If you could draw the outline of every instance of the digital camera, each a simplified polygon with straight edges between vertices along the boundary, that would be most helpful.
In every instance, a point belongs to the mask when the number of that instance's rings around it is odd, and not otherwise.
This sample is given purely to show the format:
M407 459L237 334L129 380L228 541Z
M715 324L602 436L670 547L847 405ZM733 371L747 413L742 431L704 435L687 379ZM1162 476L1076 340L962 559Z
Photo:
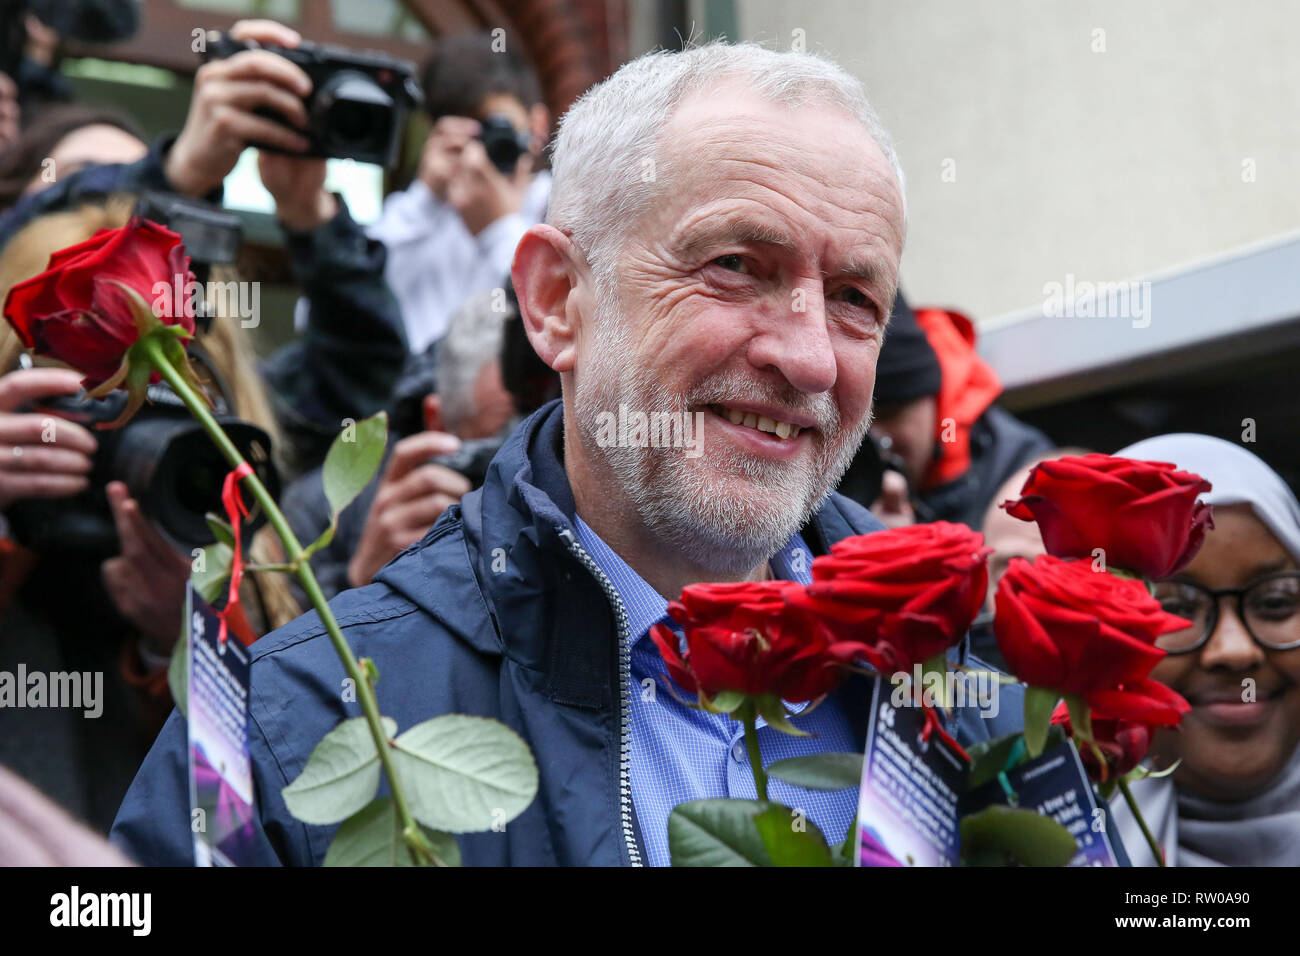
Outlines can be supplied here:
M122 481L148 518L184 552L213 543L214 536L204 518L209 511L224 516L221 498L222 485L230 466L170 388L162 384L149 387L149 400L122 429L95 431L98 447L94 455L89 488L75 496L55 499L27 498L14 503L5 513L15 539L39 554L75 552L107 558L121 551L116 528L104 490L109 481ZM261 428L233 417L219 404L216 419L274 497L280 492L280 477L271 459L271 439ZM95 423L113 421L123 410L126 393L119 390L98 401L75 396L44 401L26 410L71 420L93 430ZM255 529L265 518L257 511L252 525Z
M519 158L530 150L530 137L516 129L507 117L500 115L490 115L482 121L478 138L483 144L489 160L502 174L509 175L514 174Z
M311 145L307 152L290 154L323 158L341 158L393 168L398 164L402 131L411 110L423 100L412 63L375 51L355 51L340 47L304 42L295 48L243 43L213 30L208 34L204 56L207 61L227 58L245 50L262 48L288 59L309 74L313 88L303 100L310 123L305 133L271 110L256 111L306 136ZM259 148L277 152L286 152L265 144L250 143Z

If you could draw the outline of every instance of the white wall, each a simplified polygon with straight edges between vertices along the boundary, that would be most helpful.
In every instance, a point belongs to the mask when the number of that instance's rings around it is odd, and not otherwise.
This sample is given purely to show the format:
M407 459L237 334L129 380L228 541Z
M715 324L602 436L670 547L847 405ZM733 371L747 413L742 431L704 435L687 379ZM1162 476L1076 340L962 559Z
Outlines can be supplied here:
M982 320L1041 303L1045 282L1123 279L1184 263L1300 227L1300 3L1283 0L1094 0L822 0L795 5L786 0L736 0L740 36L789 47L799 29L808 49L826 52L861 78L896 140L909 182L909 239L903 262L903 282L912 302L959 307ZM944 161L952 160L956 181L944 182ZM1254 165L1254 182L1243 181L1243 163Z

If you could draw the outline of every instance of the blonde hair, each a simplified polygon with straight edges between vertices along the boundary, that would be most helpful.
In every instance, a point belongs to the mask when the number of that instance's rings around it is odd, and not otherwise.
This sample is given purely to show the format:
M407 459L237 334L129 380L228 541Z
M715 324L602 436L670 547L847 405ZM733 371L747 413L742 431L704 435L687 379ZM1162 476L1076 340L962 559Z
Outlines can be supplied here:
M135 197L115 194L99 204L87 204L74 209L46 214L30 223L11 238L0 253L0 302L5 301L12 286L44 271L52 253L84 241L101 228L118 228L128 223ZM224 396L236 415L268 432L274 449L281 448L280 434L248 337L241 334L239 325L218 311L208 331L195 337L210 358L215 372L226 384L230 393ZM278 627L298 616L300 609L282 575L264 575L256 583L249 576L245 596L258 598L268 628ZM255 563L283 562L283 550L270 527L262 529L250 543L249 554ZM16 369L24 347L13 328L6 322L0 323L0 375ZM213 279L235 279L232 269L213 268ZM221 303L219 296L208 303L210 308ZM37 364L57 364L41 358Z

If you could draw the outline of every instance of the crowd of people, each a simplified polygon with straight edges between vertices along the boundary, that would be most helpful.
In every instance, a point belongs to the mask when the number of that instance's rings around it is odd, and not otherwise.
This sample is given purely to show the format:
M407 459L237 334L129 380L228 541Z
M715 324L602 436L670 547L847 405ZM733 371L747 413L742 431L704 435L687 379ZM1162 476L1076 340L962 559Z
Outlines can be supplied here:
M311 540L330 522L321 464L344 424L387 410L390 440L377 474L312 560L324 591L353 615L346 631L384 672L395 718L461 710L508 716L526 728L545 775L537 804L508 839L492 833L465 839L469 862L664 863L666 850L647 830L669 798L711 794L730 752L730 721L628 707L631 743L620 748L609 716L620 706L607 594L573 577L580 554L597 566L629 610L630 678L659 664L649 641L640 641L684 582L743 578L771 562L771 574L799 579L781 556L800 548L819 554L845 535L935 520L981 529L992 550L989 613L975 622L971 652L1000 663L988 622L998 575L1010 559L1044 553L1036 528L997 506L1015 494L1036 462L1079 451L1021 422L997 404L1001 385L977 351L972 319L952 309L914 307L896 290L903 242L902 173L887 135L855 80L821 57L717 44L640 59L591 91L557 125L525 60L475 32L438 39L420 76L430 130L411 183L388 196L374 225L355 222L343 198L325 188L325 160L298 156L309 79L296 65L264 48L199 67L183 128L148 143L129 114L71 100L45 73L0 74L0 300L52 253L127 222L142 196L161 193L220 206L224 181L250 142L276 147L258 157L299 293L291 340L260 358L240 321L216 308L192 348L220 411L266 435L282 505L300 539ZM113 839L141 863L190 860L188 823L159 823L169 797L184 805L184 724L172 712L167 666L181 631L191 553L111 468L106 435L80 414L81 376L28 356L8 327L0 327L0 670L103 673L105 719L85 719L79 710L0 708L0 833L4 818L52 818L37 790L90 829ZM1158 436L1126 449L1096 450L1167 462L1207 477L1216 518L1201 554L1156 596L1197 628L1170 636L1169 654L1152 675L1180 691L1194 707L1153 752L1173 776L1144 782L1140 793L1172 864L1300 864L1300 645L1260 640L1257 614L1293 614L1300 623L1300 504L1270 466L1240 446L1203 435ZM297 765L342 715L341 705L322 690L303 597L284 578L250 573L240 590L253 635L277 630L275 647L253 655L262 695L295 699L294 714L263 713L255 770ZM595 408L660 407L682 395L728 443L715 475L643 450L598 448L590 438ZM319 863L323 844L284 811L279 776L259 781L264 862ZM49 845L15 852L13 860L112 861L116 853L69 820L47 825ZM847 704L819 709L818 734L853 750L855 726ZM781 432L757 437L763 417L811 435L806 461L770 451ZM488 158L482 131L508 123L520 153L512 171ZM292 48L293 30L258 20L235 26L232 36ZM1219 705L1252 678L1268 708L1249 721ZM787 277L816 277L813 308L789 318ZM611 820L609 754L624 754L612 783L630 792L636 812ZM636 161L652 155L662 182L639 192L628 185ZM266 527L248 545L252 559L275 562L279 540ZM1288 606L1255 607L1261 581L1282 581ZM741 467L737 448L762 447L779 462ZM512 573L484 574L485 554L509 551ZM198 263L214 278L240 280L231 262ZM41 97L24 95L23 76L46 75ZM51 408L62 409L54 441L45 434ZM1136 864L1144 841L1125 840Z

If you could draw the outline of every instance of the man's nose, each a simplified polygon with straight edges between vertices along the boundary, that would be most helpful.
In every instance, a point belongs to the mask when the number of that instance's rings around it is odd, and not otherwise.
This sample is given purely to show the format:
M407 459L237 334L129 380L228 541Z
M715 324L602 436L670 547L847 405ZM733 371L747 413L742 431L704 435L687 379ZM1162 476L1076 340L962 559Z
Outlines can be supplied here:
M763 329L751 342L748 355L751 364L760 369L774 369L799 390L813 394L827 391L834 386L837 376L837 362L827 326L824 293L820 282L812 282L793 287L789 302L778 305L768 311Z
M1221 606L1221 610L1214 631L1201 651L1200 658L1201 665L1206 671L1218 668L1233 671L1245 670L1260 665L1265 657L1263 650L1252 638L1238 614L1235 606L1226 601Z

